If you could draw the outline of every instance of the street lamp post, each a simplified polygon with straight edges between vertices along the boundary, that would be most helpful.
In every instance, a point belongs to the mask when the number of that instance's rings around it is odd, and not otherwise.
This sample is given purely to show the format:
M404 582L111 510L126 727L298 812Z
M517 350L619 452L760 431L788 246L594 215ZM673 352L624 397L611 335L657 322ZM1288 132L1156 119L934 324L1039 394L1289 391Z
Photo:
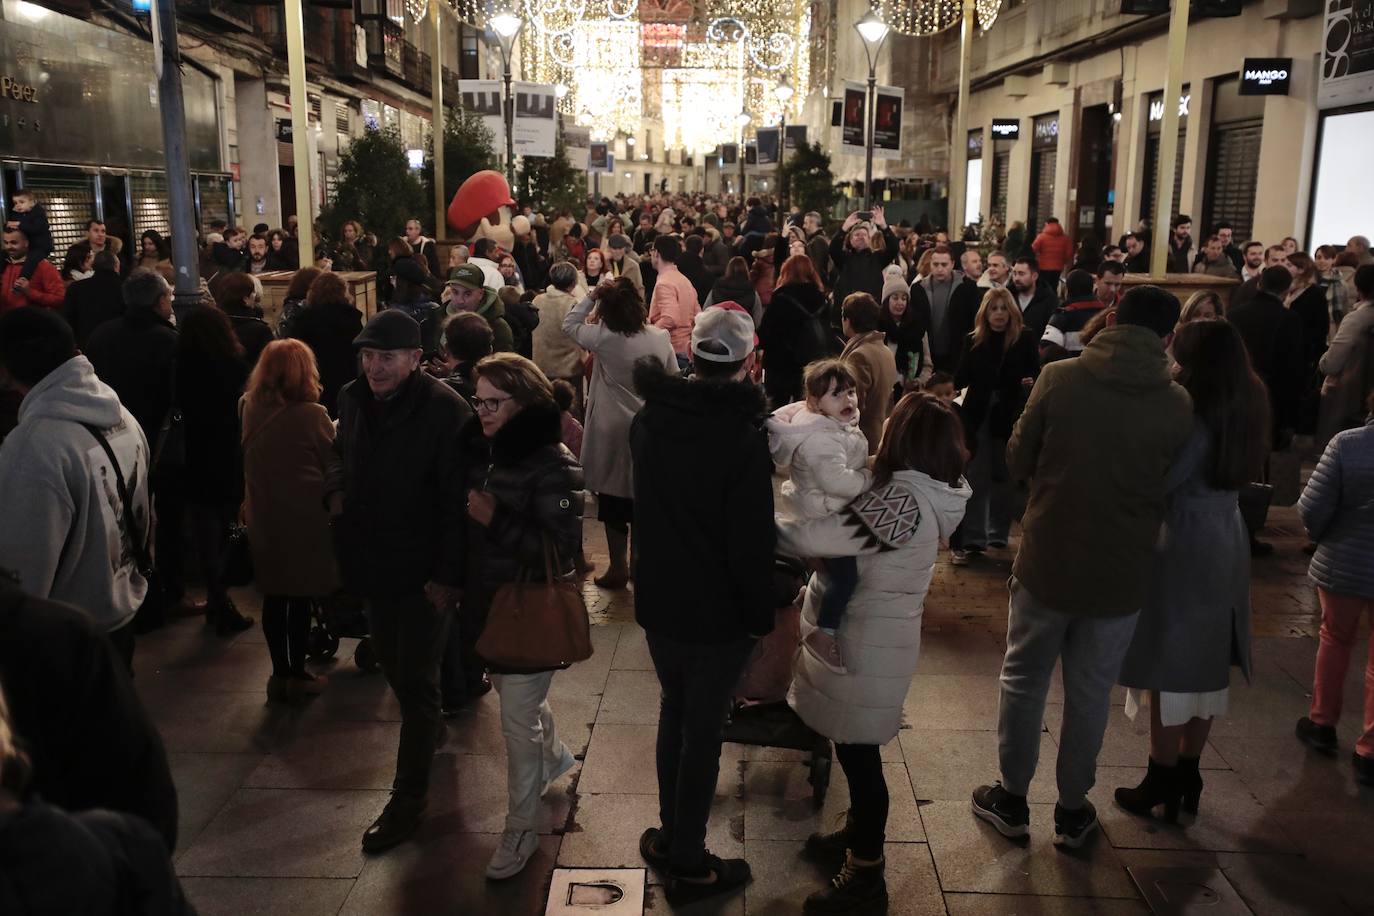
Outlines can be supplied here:
M794 94L794 89L785 75L775 89L775 94L781 105L781 111L779 129L777 176L777 189L778 231L783 233L786 223L786 212L783 195L783 171L786 148L786 109Z
M752 119L748 112L742 110L736 117L736 122L739 129L738 159L740 175L739 197L742 203L745 195L745 130Z
M502 58L504 93L504 102L503 109L506 138L506 167L508 183L514 189L515 181L513 137L514 103L512 92L512 57L514 43L523 26L523 20L513 12L505 11L491 17L489 23L497 39Z
M874 109L876 90L876 62L891 28L871 9L854 25L863 41L868 61L868 74L865 116L865 170L864 193L865 209L871 209L872 183Z

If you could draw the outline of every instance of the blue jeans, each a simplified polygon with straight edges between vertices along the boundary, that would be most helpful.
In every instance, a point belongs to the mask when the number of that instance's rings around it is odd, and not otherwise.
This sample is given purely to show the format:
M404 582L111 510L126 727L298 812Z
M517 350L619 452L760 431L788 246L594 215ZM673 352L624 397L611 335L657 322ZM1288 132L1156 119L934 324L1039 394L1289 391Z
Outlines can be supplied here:
M857 557L837 557L823 560L827 576L827 585L822 595L817 621L818 626L824 630L832 631L838 628L843 617L845 610L857 587L858 581Z

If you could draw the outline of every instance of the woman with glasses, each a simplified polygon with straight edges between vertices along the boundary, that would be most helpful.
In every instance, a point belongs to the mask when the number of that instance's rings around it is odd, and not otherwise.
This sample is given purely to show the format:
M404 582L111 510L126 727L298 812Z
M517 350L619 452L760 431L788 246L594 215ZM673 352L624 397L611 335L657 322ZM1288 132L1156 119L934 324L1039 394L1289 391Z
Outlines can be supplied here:
M677 359L667 330L647 325L647 311L641 294L629 277L607 278L563 318L562 328L579 346L593 354L594 360L585 416L582 458L588 488L597 494L598 519L604 524L610 558L606 574L593 580L599 588L623 589L630 580L629 544L633 510L632 464L629 447L630 423L643 404L632 377L636 361L648 357L659 361L670 373L677 370Z
M461 617L481 631L498 588L532 572L536 581L544 576L547 550L551 548L557 575L571 574L582 541L583 473L572 455L561 443L561 416L549 381L531 361L509 352L482 359L476 366L473 404L478 422L466 424L461 435L466 466L470 468L468 500L468 572ZM508 762L508 810L505 829L486 871L489 878L500 880L519 874L538 847L539 799L576 764L572 753L559 738L547 697L555 669L535 670L509 668L487 660L492 682L499 695Z

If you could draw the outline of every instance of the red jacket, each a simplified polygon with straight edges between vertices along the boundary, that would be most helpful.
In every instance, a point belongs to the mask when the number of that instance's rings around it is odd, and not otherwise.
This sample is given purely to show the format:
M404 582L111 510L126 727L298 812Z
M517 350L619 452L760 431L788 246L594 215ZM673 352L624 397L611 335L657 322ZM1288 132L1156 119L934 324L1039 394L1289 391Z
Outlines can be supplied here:
M56 269L48 260L39 261L26 293L15 291L12 286L20 276L24 262L7 262L0 277L0 313L30 305L58 309L64 304L65 286Z
M1041 270L1061 271L1073 261L1074 249L1072 241L1065 235L1061 226L1056 223L1048 223L1031 244Z

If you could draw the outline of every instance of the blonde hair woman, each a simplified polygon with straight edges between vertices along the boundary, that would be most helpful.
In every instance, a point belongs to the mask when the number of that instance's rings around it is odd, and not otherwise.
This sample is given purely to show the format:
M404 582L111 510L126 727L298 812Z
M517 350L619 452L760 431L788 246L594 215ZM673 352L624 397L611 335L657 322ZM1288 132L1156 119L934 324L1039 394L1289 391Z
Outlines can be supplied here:
M1007 547L1012 510L1012 487L1004 462L1007 442L1039 372L1038 341L1034 331L1024 327L1022 315L1014 296L1003 287L985 293L956 373L955 387L964 390L963 416L967 445L973 456L966 474L973 491L963 523L950 541L953 564L963 565L989 547L1001 549Z
M336 591L339 582L324 496L325 477L339 459L332 449L334 427L320 402L321 382L313 353L305 343L290 338L268 344L252 374L240 404L245 490L244 507L258 590L264 595L262 625L274 669L267 686L269 702L289 702L320 691L325 681L308 673L304 667L312 601Z

